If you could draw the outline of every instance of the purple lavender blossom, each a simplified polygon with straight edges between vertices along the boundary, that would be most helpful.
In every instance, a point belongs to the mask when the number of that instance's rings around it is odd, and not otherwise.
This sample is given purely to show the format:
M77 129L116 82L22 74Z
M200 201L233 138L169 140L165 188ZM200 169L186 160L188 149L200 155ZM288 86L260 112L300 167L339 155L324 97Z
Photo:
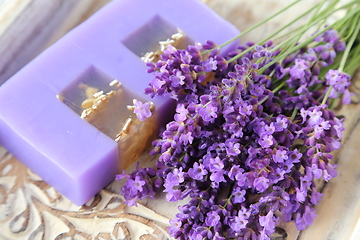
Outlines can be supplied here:
M326 83L329 86L333 86L329 95L330 98L337 98L339 94L343 94L342 103L345 104L350 104L351 102L351 97L353 94L349 91L348 87L350 86L351 82L351 77L350 75L343 72L339 72L338 70L334 70L330 69L325 75Z
M176 112L177 112L174 117L175 120L179 122L185 121L187 118L187 114L189 113L187 109L186 109L184 104L179 104L178 106L177 104Z
M273 212L271 211L269 211L266 216L261 216L259 217L259 221L260 225L264 227L264 229L265 229L270 232L274 232L275 227L278 219L275 217Z
M172 172L168 173L164 187L167 189L171 189L176 186L177 186L184 181L184 171L183 173L182 168L179 169L175 168Z
M202 164L195 162L192 169L191 167L188 171L188 175L192 178L196 180L203 180L204 176L207 175L207 171Z
M218 225L220 220L220 217L216 211L213 211L208 213L206 219L205 218L205 223L209 226L214 227Z
M273 155L273 160L277 163L282 163L288 159L287 152L286 150L278 150L280 149L276 150L275 155Z
M128 181L128 185L131 190L132 191L137 192L137 191L141 192L143 190L143 186L144 186L146 182L142 180L141 180L140 176L136 176L135 179L136 180L129 179Z
M204 68L204 71L209 72L210 72L217 69L217 62L214 58L210 57L208 60L203 62L202 64Z
M235 156L239 155L241 151L240 149L240 145L239 143L235 143L235 142L230 141L226 143L226 151L228 156Z
M316 210L310 207L311 206L306 205L303 213L302 214L298 213L297 214L295 221L295 223L297 227L300 231L305 229L308 226L312 224L315 217L316 217L315 211Z
M143 103L141 101L134 99L133 100L134 108L134 112L139 120L142 121L143 121L147 118L149 118L152 114L150 110L151 104L149 102Z
M233 189L232 196L233 194L232 202L235 203L241 203L245 201L246 200L245 197L246 191L238 187L237 187Z
M348 89L345 89L343 95L342 102L345 106L346 105L351 103L351 96L355 94L351 93L350 92Z
M295 64L294 66L290 68L290 73L291 77L297 78L299 79L304 77L305 75L305 70L309 69L309 63L307 61L300 59L295 59Z
M257 191L262 192L263 192L268 188L270 184L270 180L264 177L258 177L260 178L256 178L254 182L254 187L255 187Z
M279 221L278 213L282 214L282 221L294 221L298 229L302 230L312 223L316 215L314 206L320 201L322 194L316 191L316 178L328 181L337 175L336 166L331 164L331 152L340 148L344 120L339 120L326 104L320 105L328 88L330 98L341 96L344 103L349 103L351 95L348 89L350 82L349 76L337 70L329 70L324 78L320 73L334 61L336 55L345 48L336 31L328 30L317 38L315 47L304 48L288 56L281 62L276 62L261 73L262 68L281 52L280 48L273 48L271 41L261 46L247 43L238 47L237 51L226 57L221 56L216 44L210 41L203 45L197 44L186 49L177 49L172 46L167 47L157 63L148 63L149 71L155 75L144 92L152 97L156 96L173 97L176 101L176 111L173 121L167 124L159 139L153 142L154 148L151 153L160 155L155 167L150 170L139 169L131 174L121 174L117 179L128 179L122 190L126 202L132 205L146 197L152 197L163 186L167 201L177 201L188 197L192 200L178 208L180 212L170 223L169 234L176 239L269 239ZM140 118L145 119L149 113L147 104L135 103L134 111ZM229 64L226 60L240 53L245 54ZM201 52L212 49L212 51L205 54Z
M189 133L183 134L181 135L179 140L181 144L182 143L184 145L192 144L194 137L193 137L191 132L187 132Z
M212 122L217 116L217 107L212 105L213 104L209 104L203 107L200 107L199 114L202 118L204 121L208 122Z
M260 139L258 140L260 141L258 141L261 146L261 147L266 148L267 148L271 147L274 143L274 139L272 135L266 135Z
M178 70L174 72L177 72L169 78L173 87L178 87L182 85L184 85L185 81L184 83L185 76L183 76L181 71Z

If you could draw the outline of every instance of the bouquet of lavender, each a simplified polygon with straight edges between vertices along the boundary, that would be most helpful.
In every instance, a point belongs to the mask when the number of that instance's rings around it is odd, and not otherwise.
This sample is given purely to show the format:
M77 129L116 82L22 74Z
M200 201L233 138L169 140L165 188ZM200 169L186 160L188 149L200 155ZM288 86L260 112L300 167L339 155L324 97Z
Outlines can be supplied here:
M132 174L118 174L117 180L127 178L126 184L122 188L122 192L129 205L136 205L137 200L154 196L157 191L165 191L167 201L176 201L189 197L189 202L179 208L180 212L170 223L169 234L178 239L270 239L280 221L294 221L298 229L302 230L312 223L315 216L315 207L323 195L316 188L316 178L328 181L337 175L336 166L331 163L331 152L340 148L343 128L343 119L339 119L332 110L336 105L351 103L350 81L360 59L360 1L355 1L339 7L338 2L324 0L308 11L260 43L246 43L224 58L221 54L221 47L229 43L217 46L211 40L203 44L196 44L184 50L177 49L169 45L156 63L148 63L149 71L155 75L145 92L151 96L162 96L174 98L177 103L174 118L153 144L152 154L160 154L155 168L138 168ZM323 23L327 18L340 9L347 9L347 15L339 21L321 28L303 41L299 41L309 28ZM306 24L287 34L285 39L276 45L271 39L284 38L278 34L309 12L314 12ZM143 120L151 115L148 103L137 102L133 108L139 119ZM231 42L243 35L245 31Z

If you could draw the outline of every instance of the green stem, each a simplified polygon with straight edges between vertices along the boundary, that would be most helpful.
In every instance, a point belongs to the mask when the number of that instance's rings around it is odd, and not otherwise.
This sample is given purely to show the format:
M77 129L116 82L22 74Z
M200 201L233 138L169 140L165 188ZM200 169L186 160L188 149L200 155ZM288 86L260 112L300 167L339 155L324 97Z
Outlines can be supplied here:
M287 41L291 43L282 50L285 51L290 48L294 46L298 43L300 39L303 35L309 28L309 27L313 25L317 16L318 15L321 8L324 4L326 0L324 0L321 2L316 7L316 9L314 13L309 19L306 24L303 25L301 30L299 33L292 37L293 38L289 41ZM286 40L285 42L287 42Z
M360 61L360 43L359 45L355 45L357 46L353 48L350 53L352 55L349 57L349 61L346 65L344 69L344 71L350 75L353 75L356 70L360 67L359 63Z
M299 108L295 107L291 116L290 121L291 122L293 122L295 118L298 111L298 109Z
M258 71L261 73L267 68L275 62L283 59L288 55L293 52L298 50L302 48L301 47L305 46L315 38L336 24L337 23L334 23L308 39L304 43L300 44L301 46L300 48L299 45L295 46L294 47L289 49L269 63L261 69ZM314 9L320 6L318 4L311 9L307 12L306 12L298 18L293 21L285 26L274 34L273 34L263 41L257 44L257 45L262 44L272 37L274 36L290 25L292 24L302 17L307 14ZM244 51L237 55L227 61L229 63L234 61L245 55L247 53L254 49L255 45L251 46L253 47L250 47ZM328 17L335 12L348 7L352 5L349 3L326 14L322 17L326 18ZM282 45L288 42L297 37L302 35L306 30L306 29L297 34L291 38L286 40L280 45ZM322 18L320 18L313 22L306 27L312 26L316 24L322 20ZM280 47L281 46L276 46L276 47L271 50L273 51ZM350 17L348 16L344 18L347 20ZM354 13L354 12L353 10L351 15L351 17Z
M232 193L225 203L223 207L226 208L226 207L229 203L233 197Z
M313 7L314 8L316 8L316 10L312 15L305 25L302 26L297 29L297 34L296 34L290 38L287 39L277 46L276 47L275 49L279 48L284 45L286 46L282 49L282 53L286 51L290 48L296 45L304 34L306 32L307 32L310 27L315 25L319 23L324 19L325 19L336 11L338 10L337 8L334 12L334 6L337 4L338 0L335 1L326 8L319 13L320 10L327 0L323 0L323 1Z
M358 35L360 28L360 21L358 21L357 21L357 25L355 30L352 35L344 52L344 54L341 60L340 65L338 70L341 72L343 71L346 61L349 55L351 49L354 43L356 38ZM357 18L357 20L358 20L360 15L358 13Z
M332 91L333 87L332 84L328 89L324 98L322 102L322 104L326 104L326 102L331 91Z
M339 22L334 22L336 23L331 24L323 29L323 30L312 36L305 41L289 49L284 53L276 57L270 62L260 69L259 70L259 74L261 74L269 67L276 62L282 61L287 56L291 53L295 52L299 50L307 45L317 37L324 32L331 28L336 24ZM350 12L340 21L345 22L359 12L360 8L360 7L357 7ZM335 11L342 9L340 8ZM331 14L335 12L334 10Z
M269 67L276 62L282 61L284 59L290 54L298 50L299 50L307 45L314 39L321 34L332 27L334 25L329 25L329 26L323 29L324 30L314 35L305 41L289 49L284 53L276 57L271 61L260 69L259 70L259 74L261 74Z
M232 58L226 61L228 62L226 63L230 63L238 59L243 56L247 53L253 50L256 45L256 44L248 48L244 51L239 54L238 54Z
M338 70L339 72L343 72L344 68L350 52L355 41L359 33L360 29L360 22L358 21L357 20L357 25L355 31L353 32L351 37L345 50L340 63ZM330 86L326 93L326 94L322 102L322 104L325 104L329 96L329 95L333 88L333 86ZM359 13L358 13L356 18L354 19L359 19Z
M300 27L295 28L290 31L287 32L282 35L278 36L275 38L272 39L275 41L276 41L288 36L294 33L294 32L298 32L302 27L303 26L298 26Z
M259 44L263 44L267 41L275 36L281 32L286 29L293 24L304 17L305 16L311 12L316 8L319 6L317 5L315 5L315 6L311 8L307 11L302 14L287 24L271 35L266 38L266 39L259 43Z
M354 30L357 22L355 21L353 21L351 25L350 30L349 31L348 25L352 22L348 21L347 21L344 26L340 29L340 33L339 31L340 36L343 36L342 38L343 40L347 40L351 35L351 34ZM346 35L345 34L347 30L348 32L346 36L343 35Z
M328 10L329 9L333 9L332 8L334 4L331 5L327 7L327 9L323 10L317 17L316 15L316 20L313 19L312 23L314 23L310 26L316 25L315 24L319 23L324 20L332 14L337 11L342 9L350 7L354 2L354 1L352 2L347 4L340 7L340 8L333 10L329 12ZM289 35L294 32L296 32L303 28L303 26L299 26L301 27L297 27L297 28L290 31L289 32L275 38L274 40L277 40L285 37ZM318 7L318 5L316 5L310 10L312 10ZM324 13L328 12L327 14ZM318 25L321 26L321 24ZM336 2L338 2L337 0Z
M264 20L252 27L246 30L237 36L218 46L218 48L221 48L238 39L244 35L260 26L273 18L277 16L291 7L297 3L301 1L302 0L297 0L278 12L268 18ZM215 49L211 49L204 52L202 53L204 54L208 53L214 50Z
M256 44L256 45L260 45L264 44L269 40L287 28L296 22L301 19L312 11L317 7L317 5L307 11L301 15L299 16L295 19L284 26L277 31L266 38L262 41ZM243 52L235 56L227 61L229 63L238 59L243 56L250 51L254 49L255 45L251 46L253 47L250 47Z

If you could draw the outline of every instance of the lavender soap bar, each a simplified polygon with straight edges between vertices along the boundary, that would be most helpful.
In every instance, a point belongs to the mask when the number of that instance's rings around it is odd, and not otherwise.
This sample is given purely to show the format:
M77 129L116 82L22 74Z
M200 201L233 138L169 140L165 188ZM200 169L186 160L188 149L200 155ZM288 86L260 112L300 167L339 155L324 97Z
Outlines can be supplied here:
M153 76L146 73L146 67L144 62L156 57L160 42L164 44L172 43L181 48L196 41L202 43L209 39L219 44L237 35L238 30L218 16L198 0L114 0L37 57L0 87L0 143L18 159L49 184L74 203L78 205L83 204L114 179L115 175L138 157L151 139L166 122L171 114L167 114L172 107L172 101L158 98L151 99L143 94L144 89ZM154 102L155 112L149 120L142 122L137 121L132 112L125 107L132 104L133 99ZM235 43L225 48L225 52L234 48Z

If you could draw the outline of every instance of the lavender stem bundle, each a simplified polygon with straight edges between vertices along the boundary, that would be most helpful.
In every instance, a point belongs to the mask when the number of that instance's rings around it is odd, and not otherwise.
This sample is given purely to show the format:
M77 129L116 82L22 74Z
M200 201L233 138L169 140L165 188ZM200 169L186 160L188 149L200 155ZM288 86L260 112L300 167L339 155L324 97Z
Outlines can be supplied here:
M219 47L211 41L191 46L184 50L169 45L156 63L148 63L148 72L155 76L145 91L147 95L170 97L176 100L176 112L173 119L153 144L152 154L160 154L155 168L137 168L133 173L117 175L117 180L128 179L121 190L128 205L136 205L136 201L147 197L154 198L156 191L165 191L167 201L177 201L188 197L190 202L178 208L180 212L170 222L169 234L177 239L270 239L280 221L294 221L298 229L302 230L311 225L316 214L315 207L321 199L322 194L316 188L316 178L328 181L337 175L336 166L332 161L331 152L341 147L343 120L336 117L331 107L337 104L349 104L351 100L350 84L351 76L359 65L360 55L359 33L360 25L360 1L354 1L339 7L337 0L327 1L323 0L298 18L259 43L245 43L227 56L221 56L221 47L237 39L248 31ZM313 14L306 24L285 35L286 39L276 45L271 41L293 23L312 12ZM310 28L322 24L338 10L347 10L346 16L334 23L319 28L313 35L299 42ZM133 109L141 120L150 114L145 104L139 103ZM280 11L285 11L297 2Z

